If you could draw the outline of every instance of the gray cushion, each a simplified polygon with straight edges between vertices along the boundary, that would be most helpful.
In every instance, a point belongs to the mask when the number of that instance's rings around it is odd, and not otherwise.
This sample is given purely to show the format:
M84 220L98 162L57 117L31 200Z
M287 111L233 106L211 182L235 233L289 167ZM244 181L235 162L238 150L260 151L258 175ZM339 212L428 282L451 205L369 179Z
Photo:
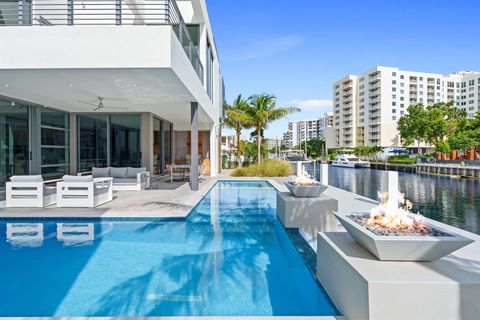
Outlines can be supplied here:
M129 167L127 169L127 178L136 178L138 173L145 172L146 172L146 167L135 168Z
M44 196L49 195L55 194L56 192L56 187L45 187L44 190Z
M127 176L127 169L126 167L120 168L111 167L110 170L110 177L117 178L126 178Z
M89 175L90 176L76 176L67 175L63 176L63 181L66 182L92 182L93 180L93 176Z
M110 167L103 168L93 167L92 170L92 175L94 178L101 177L110 177Z
M137 182L136 178L114 178L113 180L113 184L126 184L135 185Z
M25 175L23 176L12 176L10 179L11 182L43 182L43 179L41 175Z
M94 190L94 194L97 195L103 194L108 192L109 190L109 188L107 187L96 187Z

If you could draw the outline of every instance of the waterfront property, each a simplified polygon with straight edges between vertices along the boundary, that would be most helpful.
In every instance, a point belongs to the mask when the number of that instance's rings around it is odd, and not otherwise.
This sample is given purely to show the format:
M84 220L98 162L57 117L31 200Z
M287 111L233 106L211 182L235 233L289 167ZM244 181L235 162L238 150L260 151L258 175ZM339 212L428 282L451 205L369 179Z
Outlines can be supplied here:
M455 101L456 107L466 111L469 117L474 117L480 106L480 72L458 72L445 75L421 72L407 71L392 67L378 66L359 75L349 75L333 83L333 127L327 130L327 148L337 148L363 146L380 146L386 148L391 147L395 148L402 145L397 129L397 123L401 116L407 113L407 109L409 105L420 103L426 106L441 102ZM423 143L420 147L424 151L431 147ZM415 144L410 148L418 148L419 145Z
M39 0L27 1L0 1L0 36L3 48L15 47L15 50L0 50L0 188L4 188L6 181L13 175L41 174L45 180L61 178L65 174L90 171L92 167L146 167L152 174L163 175L169 163L190 164L193 178L192 188L197 189L198 164L203 165L202 173L216 175L219 170L218 151L224 89L214 37L204 0L178 0L137 2L115 1L79 3L72 1L49 3Z

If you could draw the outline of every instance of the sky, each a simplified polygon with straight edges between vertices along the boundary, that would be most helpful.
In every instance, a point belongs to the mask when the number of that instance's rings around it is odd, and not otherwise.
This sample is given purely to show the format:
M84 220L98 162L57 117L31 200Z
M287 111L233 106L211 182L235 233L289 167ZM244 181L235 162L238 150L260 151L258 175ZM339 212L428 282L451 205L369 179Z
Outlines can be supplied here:
M288 0L206 0L219 55L226 88L226 98L229 103L239 94L246 96L263 92L276 95L278 106L293 106L301 108L302 112L289 115L288 119L276 121L266 131L265 137L281 136L287 130L288 120L311 119L318 118L332 108L332 83L347 75L361 73L378 65L397 67L406 70L439 73L447 73L463 70L480 71L480 1L469 0Z

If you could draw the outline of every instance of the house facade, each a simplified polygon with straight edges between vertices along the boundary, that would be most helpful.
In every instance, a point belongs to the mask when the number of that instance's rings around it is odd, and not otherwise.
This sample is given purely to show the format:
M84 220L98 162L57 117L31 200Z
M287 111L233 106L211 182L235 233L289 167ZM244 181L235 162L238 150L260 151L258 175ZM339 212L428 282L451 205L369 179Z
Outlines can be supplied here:
M205 0L127 0L88 1L67 0L51 1L38 0L25 1L0 0L0 36L3 48L15 48L15 50L0 50L0 189L11 175L42 174L45 179L55 179L69 173L88 172L93 166L134 167L145 166L153 174L163 174L168 163L191 164L193 176L200 163L207 173L214 175L219 172L220 126L224 96L224 88L216 46L207 11ZM192 180L192 189L196 189L198 182Z

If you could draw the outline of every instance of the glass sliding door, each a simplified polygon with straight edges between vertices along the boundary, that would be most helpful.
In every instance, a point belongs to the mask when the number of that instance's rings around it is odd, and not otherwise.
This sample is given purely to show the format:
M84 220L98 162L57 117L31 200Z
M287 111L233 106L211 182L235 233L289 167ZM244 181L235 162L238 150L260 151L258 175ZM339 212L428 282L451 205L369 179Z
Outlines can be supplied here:
M41 109L41 171L42 175L45 180L58 179L69 173L69 168L70 162L69 157L70 153L69 128L69 115L66 113L48 109Z
M171 164L173 163L172 154L172 137L173 127L172 123L164 122L164 163L167 164Z
M110 137L111 141L110 146L110 157L111 155L110 165L114 167L139 167L141 163L141 151L140 138L141 134L140 130L141 124L141 115L137 114L117 114L110 116Z
M77 115L77 127L78 132L77 136L78 154L78 171L80 172L91 171L92 167L108 167L108 115Z
M29 111L28 107L10 101L0 100L0 190L4 188L6 181L13 175L22 175L29 174Z
M162 150L163 146L162 141L162 121L158 119L154 118L153 121L153 153L154 173L155 175L159 175L159 174L163 173L162 158Z

